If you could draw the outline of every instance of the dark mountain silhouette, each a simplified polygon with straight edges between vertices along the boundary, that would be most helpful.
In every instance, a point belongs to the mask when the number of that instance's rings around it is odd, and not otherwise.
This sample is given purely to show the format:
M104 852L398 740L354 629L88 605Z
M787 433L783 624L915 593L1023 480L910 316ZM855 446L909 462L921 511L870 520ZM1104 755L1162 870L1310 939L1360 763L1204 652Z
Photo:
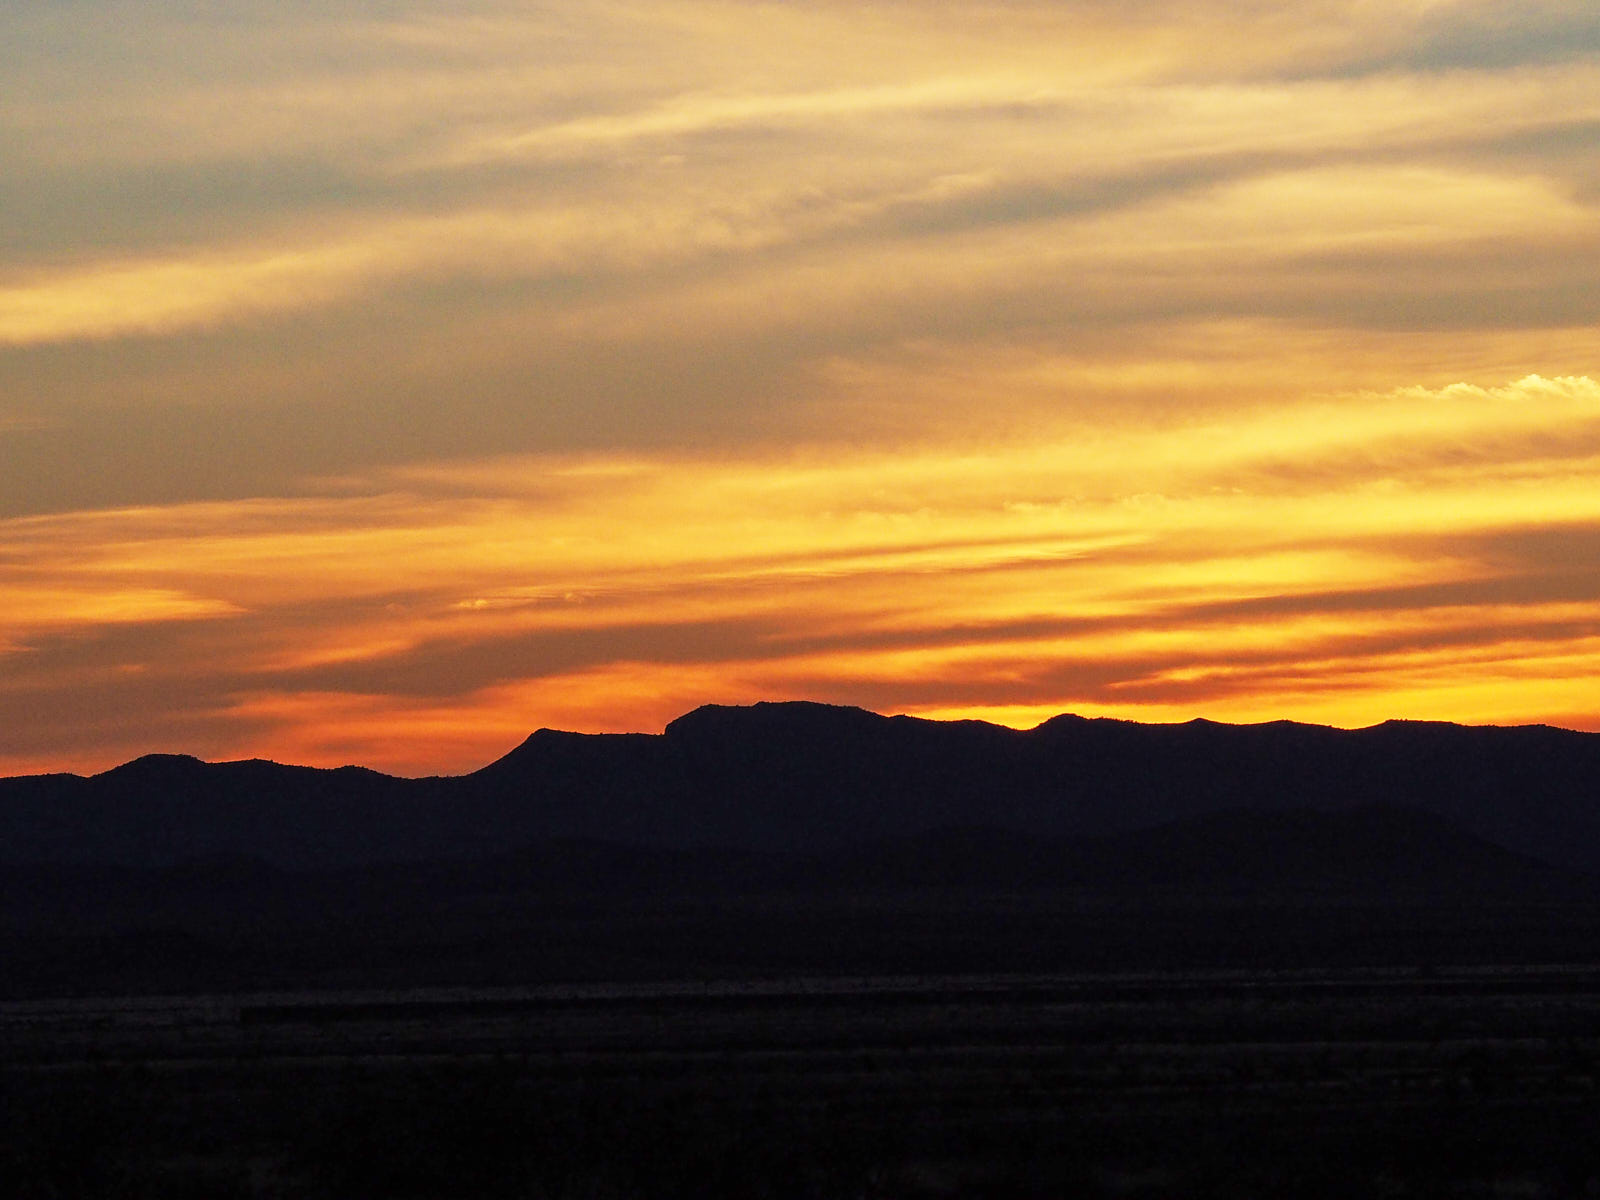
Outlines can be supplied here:
M150 755L91 778L55 775L0 780L0 861L168 866L188 860L248 855L283 869L310 870L425 859L482 859L551 839L581 839L659 849L712 848L835 855L877 842L966 827L1042 839L1101 837L1229 811L1326 813L1383 807L1423 811L1507 850L1572 869L1600 872L1600 736L1538 726L1504 728L1394 721L1356 732L1286 722L1236 727L1203 721L1167 726L1062 716L1026 732L975 722L936 722L807 703L701 708L671 723L662 735L584 735L542 730L490 766L460 777L400 779L357 768L321 770L255 761L209 764L181 756Z

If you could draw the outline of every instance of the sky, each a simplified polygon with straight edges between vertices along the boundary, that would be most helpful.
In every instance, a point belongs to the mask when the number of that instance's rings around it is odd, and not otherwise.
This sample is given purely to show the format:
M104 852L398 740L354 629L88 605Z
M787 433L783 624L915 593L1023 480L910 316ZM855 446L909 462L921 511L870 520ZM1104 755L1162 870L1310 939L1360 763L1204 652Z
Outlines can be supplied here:
M1600 726L1600 6L1584 0L900 0L858 2L249 0L8 0L0 9L0 774L99 770L150 751L452 774L490 762L537 728L651 732L698 704L805 699L1027 727L1061 711L1151 721L1289 719L1355 727L1394 718Z

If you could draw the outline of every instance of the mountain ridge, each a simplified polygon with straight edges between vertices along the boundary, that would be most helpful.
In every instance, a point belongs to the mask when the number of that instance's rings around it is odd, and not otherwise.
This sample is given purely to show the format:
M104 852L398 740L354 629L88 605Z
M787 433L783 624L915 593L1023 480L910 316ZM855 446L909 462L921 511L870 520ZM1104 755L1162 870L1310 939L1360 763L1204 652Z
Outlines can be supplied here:
M1158 725L1061 713L1025 731L979 721L939 721L808 702L766 702L749 706L706 705L681 715L660 733L584 734L542 728L481 769L461 775L402 779L362 767L314 768L250 759L210 764L187 755L146 755L92 776L54 774L0 778L0 861L111 862L145 866L244 853L296 870L432 857L480 859L512 846L552 838L602 838L648 847L837 852L873 841L949 827L987 826L1039 838L1089 837L1131 832L1223 810L1343 811L1374 802L1420 809L1514 852L1577 870L1600 871L1600 735L1549 727L1388 721L1353 731L1284 720L1239 726L1204 720Z

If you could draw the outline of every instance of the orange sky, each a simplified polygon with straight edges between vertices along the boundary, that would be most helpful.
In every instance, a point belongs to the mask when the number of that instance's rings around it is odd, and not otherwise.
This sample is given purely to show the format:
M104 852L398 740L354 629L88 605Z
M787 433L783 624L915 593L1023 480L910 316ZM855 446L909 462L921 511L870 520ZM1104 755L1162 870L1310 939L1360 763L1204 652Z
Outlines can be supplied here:
M538 727L650 731L699 703L804 698L1029 726L1052 713L1370 724L1391 717L1600 726L1592 685L1600 659L1600 192L1600 16L1589 3L1464 0L1133 3L928 0L872 6L646 1L569 5L235 2L200 14L161 4L18 2L0 17L0 730L0 772L99 769L154 749L439 773L481 766Z

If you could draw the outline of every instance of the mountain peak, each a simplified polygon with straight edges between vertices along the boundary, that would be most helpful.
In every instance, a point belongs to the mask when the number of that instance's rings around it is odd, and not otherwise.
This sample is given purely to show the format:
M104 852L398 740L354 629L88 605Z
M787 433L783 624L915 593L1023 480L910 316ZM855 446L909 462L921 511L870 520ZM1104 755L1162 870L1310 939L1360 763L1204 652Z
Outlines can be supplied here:
M809 701L763 701L747 706L710 704L699 707L670 722L664 730L669 737L708 732L751 732L784 728L793 728L814 731L830 729L857 730L887 723L888 718L862 708Z
M184 754L150 753L131 760L91 777L97 779L115 779L167 778L176 775L190 774L208 764L195 756Z

